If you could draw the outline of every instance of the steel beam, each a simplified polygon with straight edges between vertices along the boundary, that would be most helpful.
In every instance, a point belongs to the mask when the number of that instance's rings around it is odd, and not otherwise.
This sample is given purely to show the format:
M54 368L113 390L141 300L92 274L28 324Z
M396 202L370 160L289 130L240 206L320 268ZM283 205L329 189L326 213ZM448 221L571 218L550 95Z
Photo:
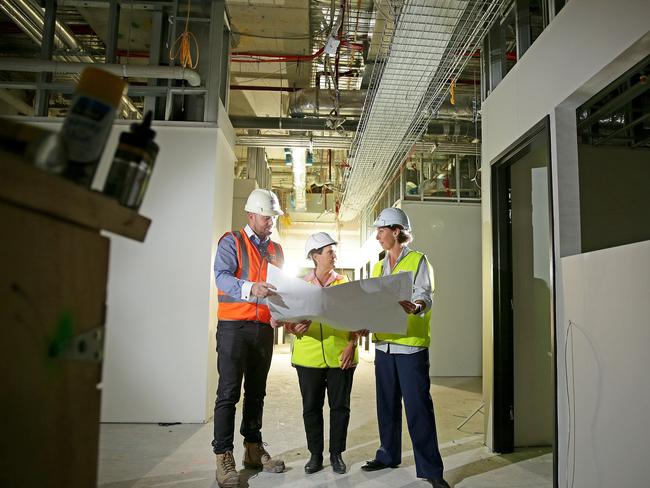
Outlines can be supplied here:
M489 92L492 92L501 81L505 75L506 71L505 33L503 27L499 22L495 22L488 35L489 47L488 53L489 57L488 61L489 65Z
M266 117L254 117L232 116L230 119L234 129L281 129L291 131L327 131L334 130L327 126L327 118L288 118ZM480 124L477 130L472 122L466 121L450 121L432 120L429 124L425 134L436 136L476 136L480 137ZM344 122L340 128L344 131L349 132L357 131L358 119L349 119Z
M118 38L120 13L121 7L117 0L110 0L108 11L108 17L106 31L106 63L115 63L116 61L117 42Z
M162 10L157 10L152 12L152 21L150 45L149 62L150 65L158 65L161 60L161 47L163 43L162 35L163 31L163 14ZM153 118L156 119L156 100L155 96L146 96L144 102L144 115L150 110L153 114ZM157 80L149 80L148 83L149 87L155 87L159 84Z
M204 122L217 122L220 101L221 87L224 75L224 63L222 58L224 50L224 28L225 0L212 0L210 13L209 46L210 46L208 75L205 84L207 90L204 108Z
M578 128L586 126L595 122L602 116L612 112L616 109L631 101L645 92L650 89L650 82L640 82L636 84L611 100L592 113L585 119L578 122Z
M230 118L233 128L260 129L271 129L300 130L304 131L311 130L331 130L326 124L326 118L289 118L267 117L242 117L234 116ZM346 120L342 126L343 130L348 131L355 131L359 120Z
M174 4L174 0L114 0L120 4L128 4L129 9L140 10L151 10L158 9L162 7L172 7ZM113 0L65 0L65 5L69 6L87 8L109 8L110 4Z
M515 11L516 33L516 42L517 60L519 60L528 49L531 44L530 9L530 0L515 0Z
M650 118L650 112L644 115L616 130L604 137L594 142L593 145L596 146L604 144L607 141L622 133L627 130L632 128L636 126L642 122Z
M56 0L45 0L45 6L43 32L40 58L46 60L51 60L54 47L54 42L56 26L56 11L57 7ZM47 116L50 96L48 91L44 89L38 89L36 93L35 102L35 116ZM38 84L45 84L50 82L52 78L52 73L48 72L42 72L37 75Z
M481 73L480 77L481 85L481 102L484 102L487 97L491 91L490 87L489 76L489 37L487 34L482 41L482 46L480 54L480 61Z
M229 28L229 24L227 21L227 15L224 10L224 27L222 43L221 60L222 65L221 69L220 92L220 96L222 103L225 108L227 114L229 103L230 70L230 44L231 34Z

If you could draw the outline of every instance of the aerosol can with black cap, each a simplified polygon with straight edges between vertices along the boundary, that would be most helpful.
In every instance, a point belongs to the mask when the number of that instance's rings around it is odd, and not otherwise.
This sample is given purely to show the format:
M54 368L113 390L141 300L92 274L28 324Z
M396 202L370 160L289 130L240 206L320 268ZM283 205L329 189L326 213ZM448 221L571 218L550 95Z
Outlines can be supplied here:
M155 133L151 128L152 111L148 111L141 124L135 123L131 125L129 132L123 132L120 137L118 146L103 189L104 194L116 199L124 206L138 210L143 200L159 148L154 141Z

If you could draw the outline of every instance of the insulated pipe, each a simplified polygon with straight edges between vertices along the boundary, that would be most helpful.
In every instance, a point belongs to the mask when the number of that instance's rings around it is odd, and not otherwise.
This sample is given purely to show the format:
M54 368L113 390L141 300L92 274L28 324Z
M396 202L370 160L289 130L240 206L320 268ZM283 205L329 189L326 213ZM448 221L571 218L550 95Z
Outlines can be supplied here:
M9 2L2 1L0 4L0 8L16 25L20 26L25 33L36 43L40 46L42 42L42 24L40 28L40 31L22 11Z
M184 79L193 87L200 86L201 80L199 75L196 71L182 67L129 65L125 64L82 63L78 62L62 62L33 59L11 58L0 58L0 71L33 72L71 73L78 74L85 68L90 66L101 69L121 77L135 77L159 79Z
M44 28L44 14L39 6L30 0L13 0L14 5L23 11L37 27ZM76 40L73 34L66 25L59 21L55 21L55 41L72 49L81 49L81 45Z

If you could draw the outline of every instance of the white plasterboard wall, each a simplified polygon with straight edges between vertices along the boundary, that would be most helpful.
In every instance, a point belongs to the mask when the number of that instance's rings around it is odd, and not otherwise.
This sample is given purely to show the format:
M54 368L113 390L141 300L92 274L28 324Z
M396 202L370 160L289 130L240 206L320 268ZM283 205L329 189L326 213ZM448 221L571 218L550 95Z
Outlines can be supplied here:
M486 404L486 443L492 445L492 418L491 414L493 357L492 322L492 250L490 176L490 166L496 157L536 123L550 114L555 246L557 257L580 253L578 172L575 124L575 108L650 53L650 37L648 33L650 5L646 0L627 0L613 3L606 0L574 0L568 2L559 14L486 100L482 108L482 163L483 291L483 387ZM566 409L562 400L562 341L558 341L558 375L559 469L560 486L564 486L562 464L567 455L562 446L566 444ZM564 307L562 297L561 271L556 261L556 301L557 338L562 338Z
M430 376L481 376L481 245L480 206L476 204L463 204L402 202L401 207L409 216L414 236L412 248L426 254L434 270L435 282L434 302L431 321Z
M227 117L220 120L220 127L207 123L154 121L155 139L160 148L140 213L153 220L145 241L141 243L109 233L111 240L102 390L101 422L206 422L212 415L218 375L216 369L216 292L212 267L212 261L218 238L231 227L234 163L232 128ZM134 121L115 120L93 182L93 189L101 191L121 133ZM56 131L60 130L63 119L33 117L20 120Z
M102 404L102 422L204 422L210 417L216 382L214 335L216 324L215 296L212 273L212 257L218 237L230 227L234 155L218 127L155 127L160 151L141 212L153 220L145 243L140 243L111 235L111 256L109 272L108 309ZM103 164L95 182L101 184L108 167ZM114 147L117 135L115 130L107 147Z
M650 241L637 243L561 258L564 291L565 321L571 325L567 350L568 371L571 441L568 458L562 458L562 471L575 480L574 487L646 486L650 477L650 464L645 446L650 435L650 379L647 373L648 367L647 353L650 337ZM559 486L565 486L565 481L561 477Z

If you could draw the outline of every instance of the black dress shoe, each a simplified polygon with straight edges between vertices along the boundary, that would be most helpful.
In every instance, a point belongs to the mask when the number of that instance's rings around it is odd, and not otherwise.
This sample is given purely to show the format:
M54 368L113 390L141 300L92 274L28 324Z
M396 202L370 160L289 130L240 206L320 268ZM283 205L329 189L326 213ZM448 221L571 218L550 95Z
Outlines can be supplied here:
M367 461L366 464L361 467L362 470L368 472L375 471L387 468L395 468L398 466L396 465L386 465L382 463L376 459L372 459L374 460Z
M312 454L309 461L305 466L304 469L307 474L312 474L317 472L323 469L323 455Z
M330 454L330 459L332 468L335 473L341 474L345 474L347 467L345 463L342 458L341 454Z
M435 480L431 479L427 480L431 484L433 488L450 488L450 486L442 477L441 479Z

